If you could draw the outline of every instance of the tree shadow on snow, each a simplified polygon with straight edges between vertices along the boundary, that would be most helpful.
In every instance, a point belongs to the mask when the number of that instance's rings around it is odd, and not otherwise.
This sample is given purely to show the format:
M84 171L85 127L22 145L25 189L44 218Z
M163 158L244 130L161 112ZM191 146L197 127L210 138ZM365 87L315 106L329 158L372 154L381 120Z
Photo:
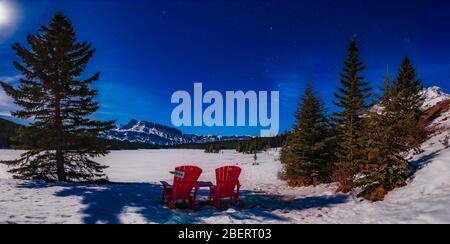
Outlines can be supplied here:
M438 156L439 156L443 149L439 150L438 150L431 153L423 156L417 160L414 161L409 164L414 167L417 171L418 170L423 168L430 163Z
M133 214L142 217L146 222L157 223L170 217L173 212L168 209L161 206L161 189L160 185L145 183L121 184L88 185L86 184L58 184L34 182L20 185L21 187L32 188L61 187L63 189L55 193L55 196L62 197L81 197L81 202L84 206L82 211L84 223L89 224L103 223L106 224L119 224L124 222L120 218L122 213L126 210L126 214Z
M442 149L435 151L425 155L416 160L411 162L410 164L414 169L408 174L409 180L413 180L417 172L425 167L429 164L433 162L436 157L440 155L440 153L445 149Z
M119 224L125 222L121 219L122 215L127 218L126 223L133 223L133 217L138 222L178 224L202 223L204 218L214 217L225 218L232 220L261 222L274 220L289 222L289 218L272 213L272 211L280 210L283 214L295 210L319 209L347 202L348 195L316 196L291 199L285 196L271 195L261 192L241 191L242 205L240 209L234 209L225 202L223 210L217 210L207 202L208 190L200 191L200 202L198 211L186 209L171 210L161 203L162 188L159 184L141 183L133 183L127 184L115 183L100 185L76 184L58 184L38 182L23 183L20 187L31 189L53 187L59 187L63 189L56 192L54 196L63 197L80 197L84 208L82 208L83 222L87 224L103 223L108 224Z
M325 208L340 204L346 203L350 195L341 194L326 196L328 195L318 196L311 196L300 198L278 195L270 194L262 192L250 191L241 191L241 207L238 209L233 209L230 211L230 204L226 202L223 202L225 207L221 210L211 210L210 215L213 216L225 216L232 220L248 222L263 222L275 221L290 222L291 218L281 215L284 214L288 214L292 211L315 210L319 211ZM278 213L274 213L275 210Z
M264 193L260 192L253 192L244 192L243 197L243 209L252 209L256 208L263 209L268 211L281 210L291 211L292 210L296 210L317 209L329 207L333 205L341 204L347 202L349 195L341 194L331 195L315 196L311 196L300 198L296 198L287 196L273 195L268 195Z

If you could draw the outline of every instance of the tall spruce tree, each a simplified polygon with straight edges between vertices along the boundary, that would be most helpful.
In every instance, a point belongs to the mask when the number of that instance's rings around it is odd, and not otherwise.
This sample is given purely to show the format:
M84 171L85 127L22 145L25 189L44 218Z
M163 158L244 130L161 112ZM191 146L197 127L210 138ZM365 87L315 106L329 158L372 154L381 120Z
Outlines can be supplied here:
M414 148L414 142L415 138L411 136L410 131L417 128L417 122L413 113L406 114L397 110L395 93L389 80L387 78L383 92L381 103L383 107L383 111L373 111L368 114L368 141L367 145L368 155L368 167L361 178L356 183L357 186L362 187L363 191L359 195L369 200L374 201L383 200L385 195L390 191L396 188L406 185L406 179L407 175L411 169L407 160L405 157L405 153Z
M424 102L424 98L422 94L423 86L422 82L418 78L415 70L408 57L405 57L401 65L397 78L392 85L393 109L400 113L407 114L414 113L418 121L422 113L421 108Z
M352 40L349 45L347 58L344 63L345 66L341 75L341 86L335 94L336 99L335 104L341 110L334 114L334 118L335 126L334 130L337 138L336 161L336 167L344 170L348 172L348 177L353 177L353 175L359 172L365 167L366 159L366 154L365 147L367 139L365 132L367 127L365 123L364 114L366 114L370 106L367 102L370 96L371 89L360 74L365 68L362 62L359 58L359 50L356 41Z
M98 138L99 134L112 128L114 122L102 122L90 119L91 115L99 109L99 104L94 100L99 91L90 88L90 85L100 77L99 72L85 80L83 74L88 63L95 51L88 42L78 42L74 28L67 17L58 12L52 19L48 26L42 26L37 34L28 36L29 49L17 43L12 47L22 62L14 62L15 67L23 76L17 88L5 83L0 83L5 91L21 109L13 113L14 117L33 120L30 126L22 128L16 140L20 143L19 147L27 150L18 160L1 162L13 168L10 172L21 178L34 178L52 181L75 181L96 180L104 178L102 171L105 167L93 161L92 158L107 154L107 150Z
M408 57L403 60L396 79L392 85L392 100L391 109L402 116L410 119L409 123L416 124L416 127L405 127L404 130L408 130L408 134L416 139L411 141L411 146L418 148L421 142L423 135L426 133L419 123L421 116L423 112L421 108L424 102L423 87L422 83L418 78L415 70Z
M329 127L329 122L325 114L324 106L322 102L315 93L311 85L308 85L303 96L298 110L296 115L297 123L293 131L289 134L281 152L281 161L284 165L286 174L290 185L297 186L304 186L328 182L330 179L333 157L330 146Z

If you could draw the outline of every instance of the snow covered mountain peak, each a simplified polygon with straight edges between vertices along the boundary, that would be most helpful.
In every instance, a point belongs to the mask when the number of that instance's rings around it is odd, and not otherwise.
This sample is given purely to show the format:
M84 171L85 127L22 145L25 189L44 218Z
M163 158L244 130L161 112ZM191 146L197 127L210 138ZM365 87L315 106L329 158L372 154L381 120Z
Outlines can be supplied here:
M450 95L445 93L441 88L436 86L433 86L423 90L422 94L424 95L425 99L423 107L424 110L428 109L434 106L440 102L450 99Z
M191 143L203 143L219 141L240 140L250 138L247 136L233 136L207 135L209 136L183 134L181 131L175 128L152 122L143 121L139 121L135 119L131 119L127 124L118 126L118 127L108 132L105 136L106 138L124 141L138 142L159 145L175 145Z
M139 121L135 119L131 119L130 122L124 125L118 126L115 130L114 128L115 131L126 132L136 132L152 134L161 135L173 134L174 135L182 135L182 132L175 128L170 127L156 123L144 121Z
M425 111L435 106L439 103L448 100L450 100L450 95L445 93L442 89L442 88L435 86L431 86L433 87L425 88L421 93L424 97L424 103L422 106L422 110ZM372 107L371 111L379 113L380 113L385 109L379 104L377 104Z

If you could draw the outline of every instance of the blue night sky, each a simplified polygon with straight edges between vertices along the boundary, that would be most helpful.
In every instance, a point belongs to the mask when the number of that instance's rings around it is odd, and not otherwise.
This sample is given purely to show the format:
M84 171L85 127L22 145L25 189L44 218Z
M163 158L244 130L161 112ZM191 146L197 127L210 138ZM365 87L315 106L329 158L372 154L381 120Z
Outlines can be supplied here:
M203 82L204 90L280 90L280 114L281 132L290 129L293 123L296 105L306 83L310 80L331 111L334 91L338 85L339 75L350 38L356 37L360 45L362 59L366 65L365 77L374 86L381 86L388 65L393 77L404 55L409 55L426 87L436 85L450 92L450 1L420 1L348 0L282 1L168 0L162 1L127 0L20 0L13 3L16 15L14 23L0 30L0 77L13 77L18 74L13 68L11 62L16 59L10 47L13 42L25 43L27 33L35 33L41 24L46 24L56 11L61 11L71 19L77 30L80 40L88 40L98 49L87 72L102 71L102 77L95 86L100 90L99 100L103 108L94 117L104 120L117 120L120 125L133 118L171 125L170 115L175 105L170 103L171 94L178 89L192 91L194 82ZM259 128L186 127L180 129L186 133L209 134L259 134Z

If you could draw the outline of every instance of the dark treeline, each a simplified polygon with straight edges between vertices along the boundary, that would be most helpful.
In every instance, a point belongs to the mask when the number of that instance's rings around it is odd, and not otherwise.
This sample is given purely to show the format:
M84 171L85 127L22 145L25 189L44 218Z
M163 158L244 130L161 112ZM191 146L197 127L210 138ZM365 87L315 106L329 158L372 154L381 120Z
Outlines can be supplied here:
M10 149L12 145L12 139L15 135L16 134L16 130L21 127L21 126L15 123L0 118L0 149Z
M220 153L221 149L220 145L216 143L206 143L204 151L206 152L204 153Z
M237 143L235 148L237 152L239 152L247 154L252 154L272 148L277 148L282 146L285 141L287 136L284 134L279 136L271 137L256 137L249 140L241 141Z
M235 150L242 153L248 154L252 154L256 151L261 151L265 150L269 148L274 148L281 147L286 139L286 135L281 135L273 137L257 137L245 140L236 140L222 141L206 143L196 143L177 145L165 147L166 148L191 149L197 149L204 150L208 153L217 153L223 150Z
M130 150L149 149L160 149L169 148L166 146L156 145L145 143L135 142L125 141L115 140L111 140L103 139L104 143L108 146L105 146L110 150Z

